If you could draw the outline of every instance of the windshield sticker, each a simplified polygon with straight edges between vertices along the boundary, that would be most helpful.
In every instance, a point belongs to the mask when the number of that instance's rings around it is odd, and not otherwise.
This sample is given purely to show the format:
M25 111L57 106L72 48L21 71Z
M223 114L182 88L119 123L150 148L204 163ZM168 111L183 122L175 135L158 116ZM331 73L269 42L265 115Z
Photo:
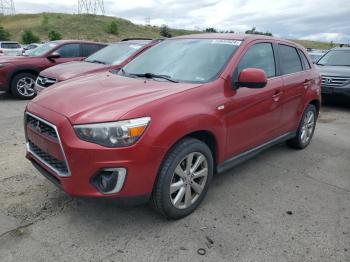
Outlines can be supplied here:
M142 46L138 45L130 45L130 48L137 49L138 49Z
M243 41L235 40L231 40L219 39L215 39L213 40L212 40L211 44L223 44L230 45L239 46L242 42Z

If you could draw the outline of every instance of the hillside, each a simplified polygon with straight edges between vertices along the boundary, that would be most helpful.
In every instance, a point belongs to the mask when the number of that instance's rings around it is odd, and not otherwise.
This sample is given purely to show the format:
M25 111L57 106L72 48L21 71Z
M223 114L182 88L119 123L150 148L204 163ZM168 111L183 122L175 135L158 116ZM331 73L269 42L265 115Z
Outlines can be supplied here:
M40 37L41 41L46 41L48 38L48 30L55 30L61 33L64 39L83 39L106 42L110 42L117 41L124 38L137 37L156 38L160 37L160 28L155 26L147 26L134 24L128 20L114 17L104 16L80 15L57 13L40 14L20 14L12 16L0 16L0 25L10 32L13 40L21 41L21 33L26 29L31 29L34 33ZM330 43L304 40L292 40L308 48L328 49L332 47ZM174 36L182 35L186 34L199 33L198 31L194 31L181 29L170 29L170 33ZM117 22L119 34L117 35L107 33L107 26L113 21ZM48 16L48 21L47 25L43 25L44 16Z
M114 17L86 15L79 15L55 13L47 13L48 21L48 25L42 25L45 14L20 14L12 16L0 16L0 25L10 32L12 40L21 41L21 33L26 29L30 29L44 41L48 39L48 31L53 29L61 33L65 39L83 39L106 42L113 42L124 38L137 37L160 38L159 27L151 26L136 25L129 21L124 19ZM107 33L107 27L114 20L118 26L118 35ZM171 34L175 36L194 33L194 31L175 29L170 29Z

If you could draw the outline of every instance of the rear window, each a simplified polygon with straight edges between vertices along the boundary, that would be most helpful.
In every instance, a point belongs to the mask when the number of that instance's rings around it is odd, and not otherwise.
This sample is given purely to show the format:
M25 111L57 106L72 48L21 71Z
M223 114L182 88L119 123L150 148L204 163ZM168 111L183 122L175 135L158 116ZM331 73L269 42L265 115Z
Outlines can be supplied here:
M22 47L17 43L1 43L1 48L8 49L17 49Z
M295 73L301 71L302 71L302 64L298 53L296 49L296 48L290 46L279 44L280 57L281 63L282 74L288 74Z
M311 69L310 63L309 62L305 55L302 51L300 51L301 57L302 60L305 68L305 70L307 70Z

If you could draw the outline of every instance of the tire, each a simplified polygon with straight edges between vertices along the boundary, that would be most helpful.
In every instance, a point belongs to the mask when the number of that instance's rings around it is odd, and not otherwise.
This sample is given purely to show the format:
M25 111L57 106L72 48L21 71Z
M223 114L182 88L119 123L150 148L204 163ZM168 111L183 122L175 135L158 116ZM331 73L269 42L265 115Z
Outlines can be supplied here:
M287 141L287 145L295 149L299 149L300 150L306 148L310 143L312 139L315 130L317 117L317 112L315 106L311 104L309 104L306 108L301 119L297 132L295 137ZM311 115L312 119L310 120Z
M11 82L11 93L17 98L24 100L35 98L36 94L34 87L35 87L36 76L30 73L20 73L13 78Z
M168 153L163 162L160 168L158 176L152 195L150 202L151 206L158 212L169 219L180 219L192 213L200 204L204 198L208 190L213 174L213 158L212 153L208 146L199 140L191 138L185 138L176 144ZM195 168L197 161L201 163ZM188 164L191 158L191 165ZM171 186L174 191L171 193Z

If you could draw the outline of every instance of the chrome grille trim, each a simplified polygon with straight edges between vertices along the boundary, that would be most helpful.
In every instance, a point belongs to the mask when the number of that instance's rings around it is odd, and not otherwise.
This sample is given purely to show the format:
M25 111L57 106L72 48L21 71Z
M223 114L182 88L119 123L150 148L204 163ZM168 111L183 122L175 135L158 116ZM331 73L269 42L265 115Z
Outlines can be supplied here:
M348 77L331 76L327 76L326 75L322 76L322 86L339 87L344 85L350 82L350 78Z
M56 126L43 119L28 112L25 112L26 115L36 119L45 124L53 128L56 133L58 142L63 155L65 164L67 169L66 173L61 172L56 168L46 161L35 152L35 150L32 150L30 143L31 143L28 139L28 137L26 137L26 145L27 151L33 155L36 158L43 164L58 175L58 176L63 177L67 177L71 176L71 174L66 155L63 148L59 134L59 133ZM27 128L27 119L25 122L26 126L24 127Z
M48 77L41 75L40 75L37 77L36 84L42 87L46 88L56 83L57 81L57 79Z

